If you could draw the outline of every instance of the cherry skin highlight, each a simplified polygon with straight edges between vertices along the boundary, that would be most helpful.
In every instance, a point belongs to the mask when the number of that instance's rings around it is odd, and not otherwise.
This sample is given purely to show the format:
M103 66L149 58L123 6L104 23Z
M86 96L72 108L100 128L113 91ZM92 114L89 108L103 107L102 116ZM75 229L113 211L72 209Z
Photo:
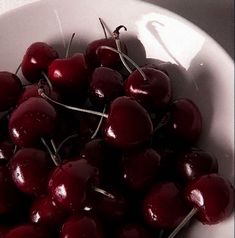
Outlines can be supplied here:
M86 196L87 191L93 187L97 182L98 174L98 170L94 167L88 164L86 160L77 158L79 159L71 161L66 162L54 170L50 178L48 188L50 194L56 203L60 206L66 210L70 212L78 212L82 208L82 204L85 202Z
M20 80L16 75L9 72L3 71L1 72L0 73L0 86L1 84L0 91L0 112L3 111L7 110L14 106L15 106L16 103L23 89L22 84Z
M9 122L9 132L12 140L16 145L25 147L33 145L39 141L41 137L49 136L53 133L55 125L56 117L57 114L53 106L44 99L36 97L32 97L27 100L21 104L14 110L10 117Z
M36 196L37 196L47 193L47 186L49 174L52 169L52 163L50 158L47 153L41 150L32 148L24 148L19 150L18 150L11 160L10 163L10 169L13 180L15 184L22 192Z
M136 70L130 74L125 84L125 91L126 95L134 98L147 109L156 110L162 109L166 107L169 103L171 98L171 86L169 77L161 71L151 68L145 67L142 69L146 77L146 81L143 77L138 70Z
M48 67L52 61L58 58L58 54L52 47L47 44L43 42L36 42L32 44L31 44L27 50L23 58L21 67L24 77L30 82L34 83L40 80L42 76L42 71L47 73Z
M154 186L147 195L144 200L143 208L145 220L148 224L157 229L172 229L176 227L183 219L187 214L187 210L180 192L174 183L170 182L163 182Z
M217 174L211 174L207 175L204 175L194 180L187 186L185 194L187 201L193 206L198 209L197 218L204 224L210 224L208 225L216 224L222 221L231 215L234 209L234 189L229 181L221 176Z
M109 115L104 124L103 137L107 143L122 149L130 148L135 147L144 143L150 139L153 133L153 126L149 115L147 111L137 102L133 98L123 96L118 98L113 101L110 107Z

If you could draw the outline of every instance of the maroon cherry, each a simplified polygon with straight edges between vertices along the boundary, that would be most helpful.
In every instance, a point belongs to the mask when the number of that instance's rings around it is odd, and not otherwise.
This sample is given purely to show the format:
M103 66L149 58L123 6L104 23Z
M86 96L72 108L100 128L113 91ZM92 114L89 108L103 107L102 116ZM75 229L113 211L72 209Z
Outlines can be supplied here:
M30 210L30 218L33 223L44 226L52 230L57 228L61 226L65 220L67 214L66 213L62 208L58 207L51 197L49 196L44 196L40 197L36 200L33 203Z
M154 186L147 195L144 200L144 204L143 209L146 222L153 227L159 229L171 229L176 227L182 220L187 214L187 210L180 192L174 183L170 182L163 182Z
M37 238L50 238L49 234L45 230L44 228L29 224L25 224L27 225L21 225L17 226L9 231L7 233L4 238L28 238L32 237Z
M220 222L228 217L232 212L234 208L234 189L229 181L223 177L217 174L210 174L208 175L204 175L194 180L187 186L186 191L186 198L192 206L193 205L198 211L197 216L200 221L204 224L215 224Z
M189 204L193 206L193 208L188 214L181 222L172 232L169 236L169 238L174 238L178 233L187 223L194 215L204 224L213 225L211 224L216 224L224 220L231 215L234 209L234 189L232 185L228 180L221 176L217 174L208 174L197 178L191 181L186 188L185 193L185 197Z
M16 103L23 89L22 84L19 78L14 74L8 72L2 71L4 72L0 72L0 86L1 84L0 91L0 112L3 111L7 110L11 107L15 106Z
M6 214L13 210L18 203L17 199L15 198L18 196L18 192L15 187L11 177L9 171L7 167L3 165L1 165L0 168L0 195L1 193L0 200L0 215Z
M145 79L140 73L139 70L136 70L130 74L125 84L125 91L126 95L134 98L141 104L145 107L149 109L155 109L155 110L164 108L169 102L171 98L171 86L169 77L161 71L151 68L144 67L146 68L141 68L144 73L146 77Z
M5 140L3 141L1 141L0 144L0 161L3 161L8 162L11 158L13 156L14 150L14 144L9 141Z
M116 99L112 102L107 120L105 121L103 134L106 141L110 144L118 147L124 149L137 146L144 143L150 139L152 135L153 131L153 126L150 117L148 113L138 102L131 98L123 96Z
M109 68L105 67L99 67L94 70L90 83L90 98L93 104L103 105L108 104L116 98L123 95L124 94L123 81L122 75L119 72Z
M104 238L102 228L97 219L84 215L80 215L82 216L74 216L69 218L64 224L61 231L60 238L76 238L80 237L89 238Z
M41 79L42 75L42 71L48 72L47 71L48 67L50 63L54 60L58 58L58 54L52 47L47 44L43 42L36 42L32 44L31 44L29 48L27 50L23 58L21 67L24 77L29 81L33 83L38 81Z
M90 67L93 68L101 66L109 67L115 69L119 69L122 64L119 55L106 49L99 49L99 47L104 46L108 46L117 49L116 46L115 40L112 38L106 38L108 39L103 38L103 39L96 40L87 45L85 56L87 62ZM127 53L127 49L125 44L123 43L121 44L122 52Z
M57 59L52 62L49 67L48 72L48 76L53 85L63 92L63 91L67 92L68 90L72 92L77 92L81 91L85 89L88 83L88 69L85 60L84 55L80 53L76 54L70 58L62 59Z
M50 194L57 204L67 210L71 212L79 211L82 207L82 205L86 198L86 192L90 189L97 183L98 172L96 168L88 164L86 160L77 158L77 160L69 161L56 168L52 174L49 181L49 190Z
M51 170L52 166L51 160L47 153L41 150L32 148L25 148L18 150L11 160L10 163L10 168L13 180L16 185L22 192L37 196L41 195L46 193L49 174Z
M38 93L38 85L36 84L32 84L34 85L28 85L24 90L20 96L17 103L18 105L22 103L32 97L40 97L40 95ZM60 97L58 92L54 89L52 90L48 87L50 86L45 85L44 88L45 91L51 98L55 100L60 101Z
M45 136L49 136L53 131L55 126L56 116L56 112L52 105L42 98L32 97L27 100L21 104L15 110L12 114L9 120L9 130L12 141L17 145L26 147L35 144L41 137Z
M192 148L188 150L179 154L177 160L177 167L178 175L182 178L187 181L192 180L203 175L213 173L217 173L218 171L218 163L216 158L211 154L207 152L200 149L194 148Z
M150 148L145 148L145 149L134 151L124 154L123 163L123 177L128 187L134 190L141 190L145 188L150 186L155 180L159 173L160 165L160 155L154 150Z
M117 238L153 238L154 236L143 226L142 225L133 223L134 224L129 224L122 227L121 227L119 232Z
M202 128L202 119L201 114L198 108L190 99L183 98L181 99L175 100L172 104L170 108L170 121L168 125L167 125L169 132L169 136L173 136L176 141L178 140L187 144L191 144L198 140L200 136Z

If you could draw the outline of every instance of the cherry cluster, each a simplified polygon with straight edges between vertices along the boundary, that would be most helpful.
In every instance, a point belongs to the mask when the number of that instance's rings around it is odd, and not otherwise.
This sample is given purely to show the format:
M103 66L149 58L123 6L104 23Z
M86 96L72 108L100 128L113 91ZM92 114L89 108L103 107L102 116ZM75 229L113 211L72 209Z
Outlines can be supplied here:
M30 45L23 58L21 65L22 74L29 84L24 85L16 73L0 72L0 110L3 114L0 120L0 238L48 238L52 237L69 238L85 237L90 238L112 237L117 238L142 238L165 237L173 238L193 215L204 224L215 224L227 218L233 211L234 190L230 182L218 174L218 160L211 154L195 146L202 132L202 117L196 104L187 98L172 99L172 81L166 66L171 64L166 63L138 66L127 54L128 48L119 38L119 30L125 26L119 26L111 36L96 40L87 45L85 53L79 53L69 56L72 39L69 44L65 57L60 57L55 49L43 42L37 42Z

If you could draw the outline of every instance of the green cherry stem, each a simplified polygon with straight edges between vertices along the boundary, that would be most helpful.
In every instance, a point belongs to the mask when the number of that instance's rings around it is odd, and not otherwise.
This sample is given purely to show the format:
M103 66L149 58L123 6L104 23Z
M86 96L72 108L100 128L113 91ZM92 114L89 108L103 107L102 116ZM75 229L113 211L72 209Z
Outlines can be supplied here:
M73 33L71 37L68 45L66 51L65 58L68 58L69 56L70 51L73 40L75 36L75 33Z

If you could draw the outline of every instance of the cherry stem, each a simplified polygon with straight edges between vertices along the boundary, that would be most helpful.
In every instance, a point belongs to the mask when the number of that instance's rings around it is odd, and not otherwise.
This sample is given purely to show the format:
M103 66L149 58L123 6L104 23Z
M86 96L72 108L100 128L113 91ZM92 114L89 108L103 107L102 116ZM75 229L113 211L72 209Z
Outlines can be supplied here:
M159 234L158 238L163 238L164 232L164 230L162 228L159 233Z
M91 137L91 139L94 139L99 131L103 121L103 117L101 117L99 121L98 125L95 131ZM104 114L106 110L106 106L105 104L103 111Z
M51 139L50 142L55 153L57 151L55 143L53 139Z
M93 187L93 191L94 191L107 197L113 199L115 199L115 196L102 189L97 187Z
M19 64L19 65L16 70L15 73L15 75L17 75L20 69L22 64Z
M120 37L119 39L120 31L119 33L120 29L124 28L125 31L127 31L127 28L123 25L118 26L116 29L115 29L113 33L113 37L114 37L117 48L117 50L121 52L122 51L121 46ZM119 56L123 64L129 73L132 73L132 71L128 65L127 64L122 54L119 54Z
M17 151L18 147L19 146L15 145L13 150L13 154L15 154Z
M44 139L45 138L41 138L41 140L43 144L47 150L52 160L57 167L60 165L60 161L57 160L59 160L57 156L53 154L51 150L48 145Z
M54 90L53 89L53 87L48 77L45 72L41 71L43 72L41 72L49 87L50 91Z
M60 143L55 152L56 152L57 155L61 149L64 145L65 143L71 139L78 137L78 134L75 134L67 137Z
M100 23L102 27L106 40L107 38L107 34L104 24L103 20L100 18L99 19Z
M86 109L79 108L71 106L64 104L61 103L54 100L44 93L44 90L41 88L39 88L38 91L39 95L51 102L53 102L55 104L67 109L76 111L85 113L92 114L94 115L103 117L108 118L108 114L103 113L99 112Z
M71 48L72 42L75 36L75 33L73 33L70 39L68 46L66 50L65 58L68 58L69 57L69 53Z
M169 238L174 238L178 233L189 221L198 211L198 209L197 208L193 208L188 214L182 221L173 231L168 237Z
M121 55L128 60L139 72L142 76L145 82L147 80L146 76L142 69L130 58L127 55L120 51L108 46L101 46L97 48L97 51L101 49L107 49L111 51L115 52L119 54L123 54Z
M101 25L106 33L105 28L111 37L112 36L112 32L110 30L107 26L106 23L101 19L103 18L99 18L99 22L100 20ZM105 36L107 35L105 34L104 32ZM106 37L106 38L107 38L108 37Z

